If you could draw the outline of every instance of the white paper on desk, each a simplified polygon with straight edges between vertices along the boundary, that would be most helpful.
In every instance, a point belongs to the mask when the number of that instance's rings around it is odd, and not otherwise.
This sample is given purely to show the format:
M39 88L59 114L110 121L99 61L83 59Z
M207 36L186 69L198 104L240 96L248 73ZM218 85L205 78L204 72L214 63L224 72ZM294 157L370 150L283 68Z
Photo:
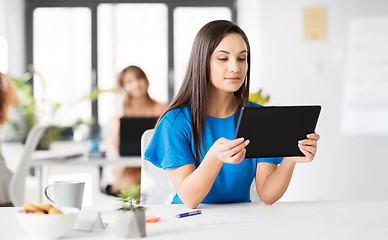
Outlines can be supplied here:
M242 224L265 224L253 218L239 213L229 212L204 212L203 210L202 214L188 217L181 218L180 220L185 223L190 225L199 226L210 226L221 225Z
M99 211L80 211L77 217L77 219L73 227L74 230L89 231L91 231L90 232L94 230L94 228L100 228L104 229L107 225L107 224L102 222L101 218L100 213Z

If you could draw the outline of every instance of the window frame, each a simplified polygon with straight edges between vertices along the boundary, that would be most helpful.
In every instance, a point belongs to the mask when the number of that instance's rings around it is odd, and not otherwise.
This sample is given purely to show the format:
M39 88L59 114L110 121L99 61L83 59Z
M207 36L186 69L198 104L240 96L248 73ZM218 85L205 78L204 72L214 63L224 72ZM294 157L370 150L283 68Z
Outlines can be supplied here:
M88 7L91 11L91 70L92 74L91 89L92 91L98 88L98 42L97 38L98 34L97 23L97 9L99 4L106 3L114 4L117 3L137 3L141 4L148 3L161 3L166 5L168 9L168 63L168 100L170 103L174 96L174 24L174 9L178 7L228 7L231 11L232 21L236 22L237 17L236 0L162 0L114 0L110 1L106 0L34 0L26 0L26 16L25 21L26 25L26 62L25 69L28 69L28 66L33 64L33 13L35 9L43 7L47 8L52 7ZM91 112L93 118L96 125L94 129L98 130L98 99L92 101ZM33 87L33 78L31 81Z

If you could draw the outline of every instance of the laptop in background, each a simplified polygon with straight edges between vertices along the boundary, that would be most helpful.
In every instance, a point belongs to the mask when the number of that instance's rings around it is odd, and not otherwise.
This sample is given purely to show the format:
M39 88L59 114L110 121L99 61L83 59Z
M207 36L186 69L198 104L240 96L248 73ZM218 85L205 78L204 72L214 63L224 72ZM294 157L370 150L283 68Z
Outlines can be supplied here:
M141 156L141 136L146 130L154 128L156 123L158 119L157 117L124 117L120 119L119 142L120 142L119 147L119 152L120 156Z

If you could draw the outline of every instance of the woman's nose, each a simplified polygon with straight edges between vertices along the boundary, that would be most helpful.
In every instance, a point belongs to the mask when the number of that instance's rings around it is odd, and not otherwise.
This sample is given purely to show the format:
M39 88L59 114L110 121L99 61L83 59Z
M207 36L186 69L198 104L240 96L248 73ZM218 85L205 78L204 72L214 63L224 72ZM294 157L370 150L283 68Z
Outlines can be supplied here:
M136 90L139 86L139 80L135 80L133 83L133 86Z
M240 68L240 67L237 61L235 60L231 60L229 66L229 71L232 72L239 72Z

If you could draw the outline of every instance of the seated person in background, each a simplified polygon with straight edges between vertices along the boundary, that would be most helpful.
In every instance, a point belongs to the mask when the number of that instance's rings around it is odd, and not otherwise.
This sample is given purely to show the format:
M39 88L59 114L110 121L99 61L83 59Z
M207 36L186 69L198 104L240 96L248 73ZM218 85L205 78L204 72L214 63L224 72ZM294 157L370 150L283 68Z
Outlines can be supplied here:
M110 127L107 145L108 149L108 156L117 155L119 154L119 140L120 118L123 117L159 117L166 109L167 106L154 100L149 96L148 92L149 82L143 70L136 66L129 66L124 69L121 72L118 79L118 85L122 99L122 111L114 116ZM139 167L112 166L111 171L113 178L113 184L106 187L106 194L114 194L118 192L122 189L128 187L136 186L140 184L140 176L141 172Z
M0 125L4 124L7 119L7 112L10 105L17 105L18 101L16 90L13 83L6 74L0 73ZM8 187L12 177L12 173L7 167L1 153L1 145L0 148L0 206L12 206L9 198L8 191Z

